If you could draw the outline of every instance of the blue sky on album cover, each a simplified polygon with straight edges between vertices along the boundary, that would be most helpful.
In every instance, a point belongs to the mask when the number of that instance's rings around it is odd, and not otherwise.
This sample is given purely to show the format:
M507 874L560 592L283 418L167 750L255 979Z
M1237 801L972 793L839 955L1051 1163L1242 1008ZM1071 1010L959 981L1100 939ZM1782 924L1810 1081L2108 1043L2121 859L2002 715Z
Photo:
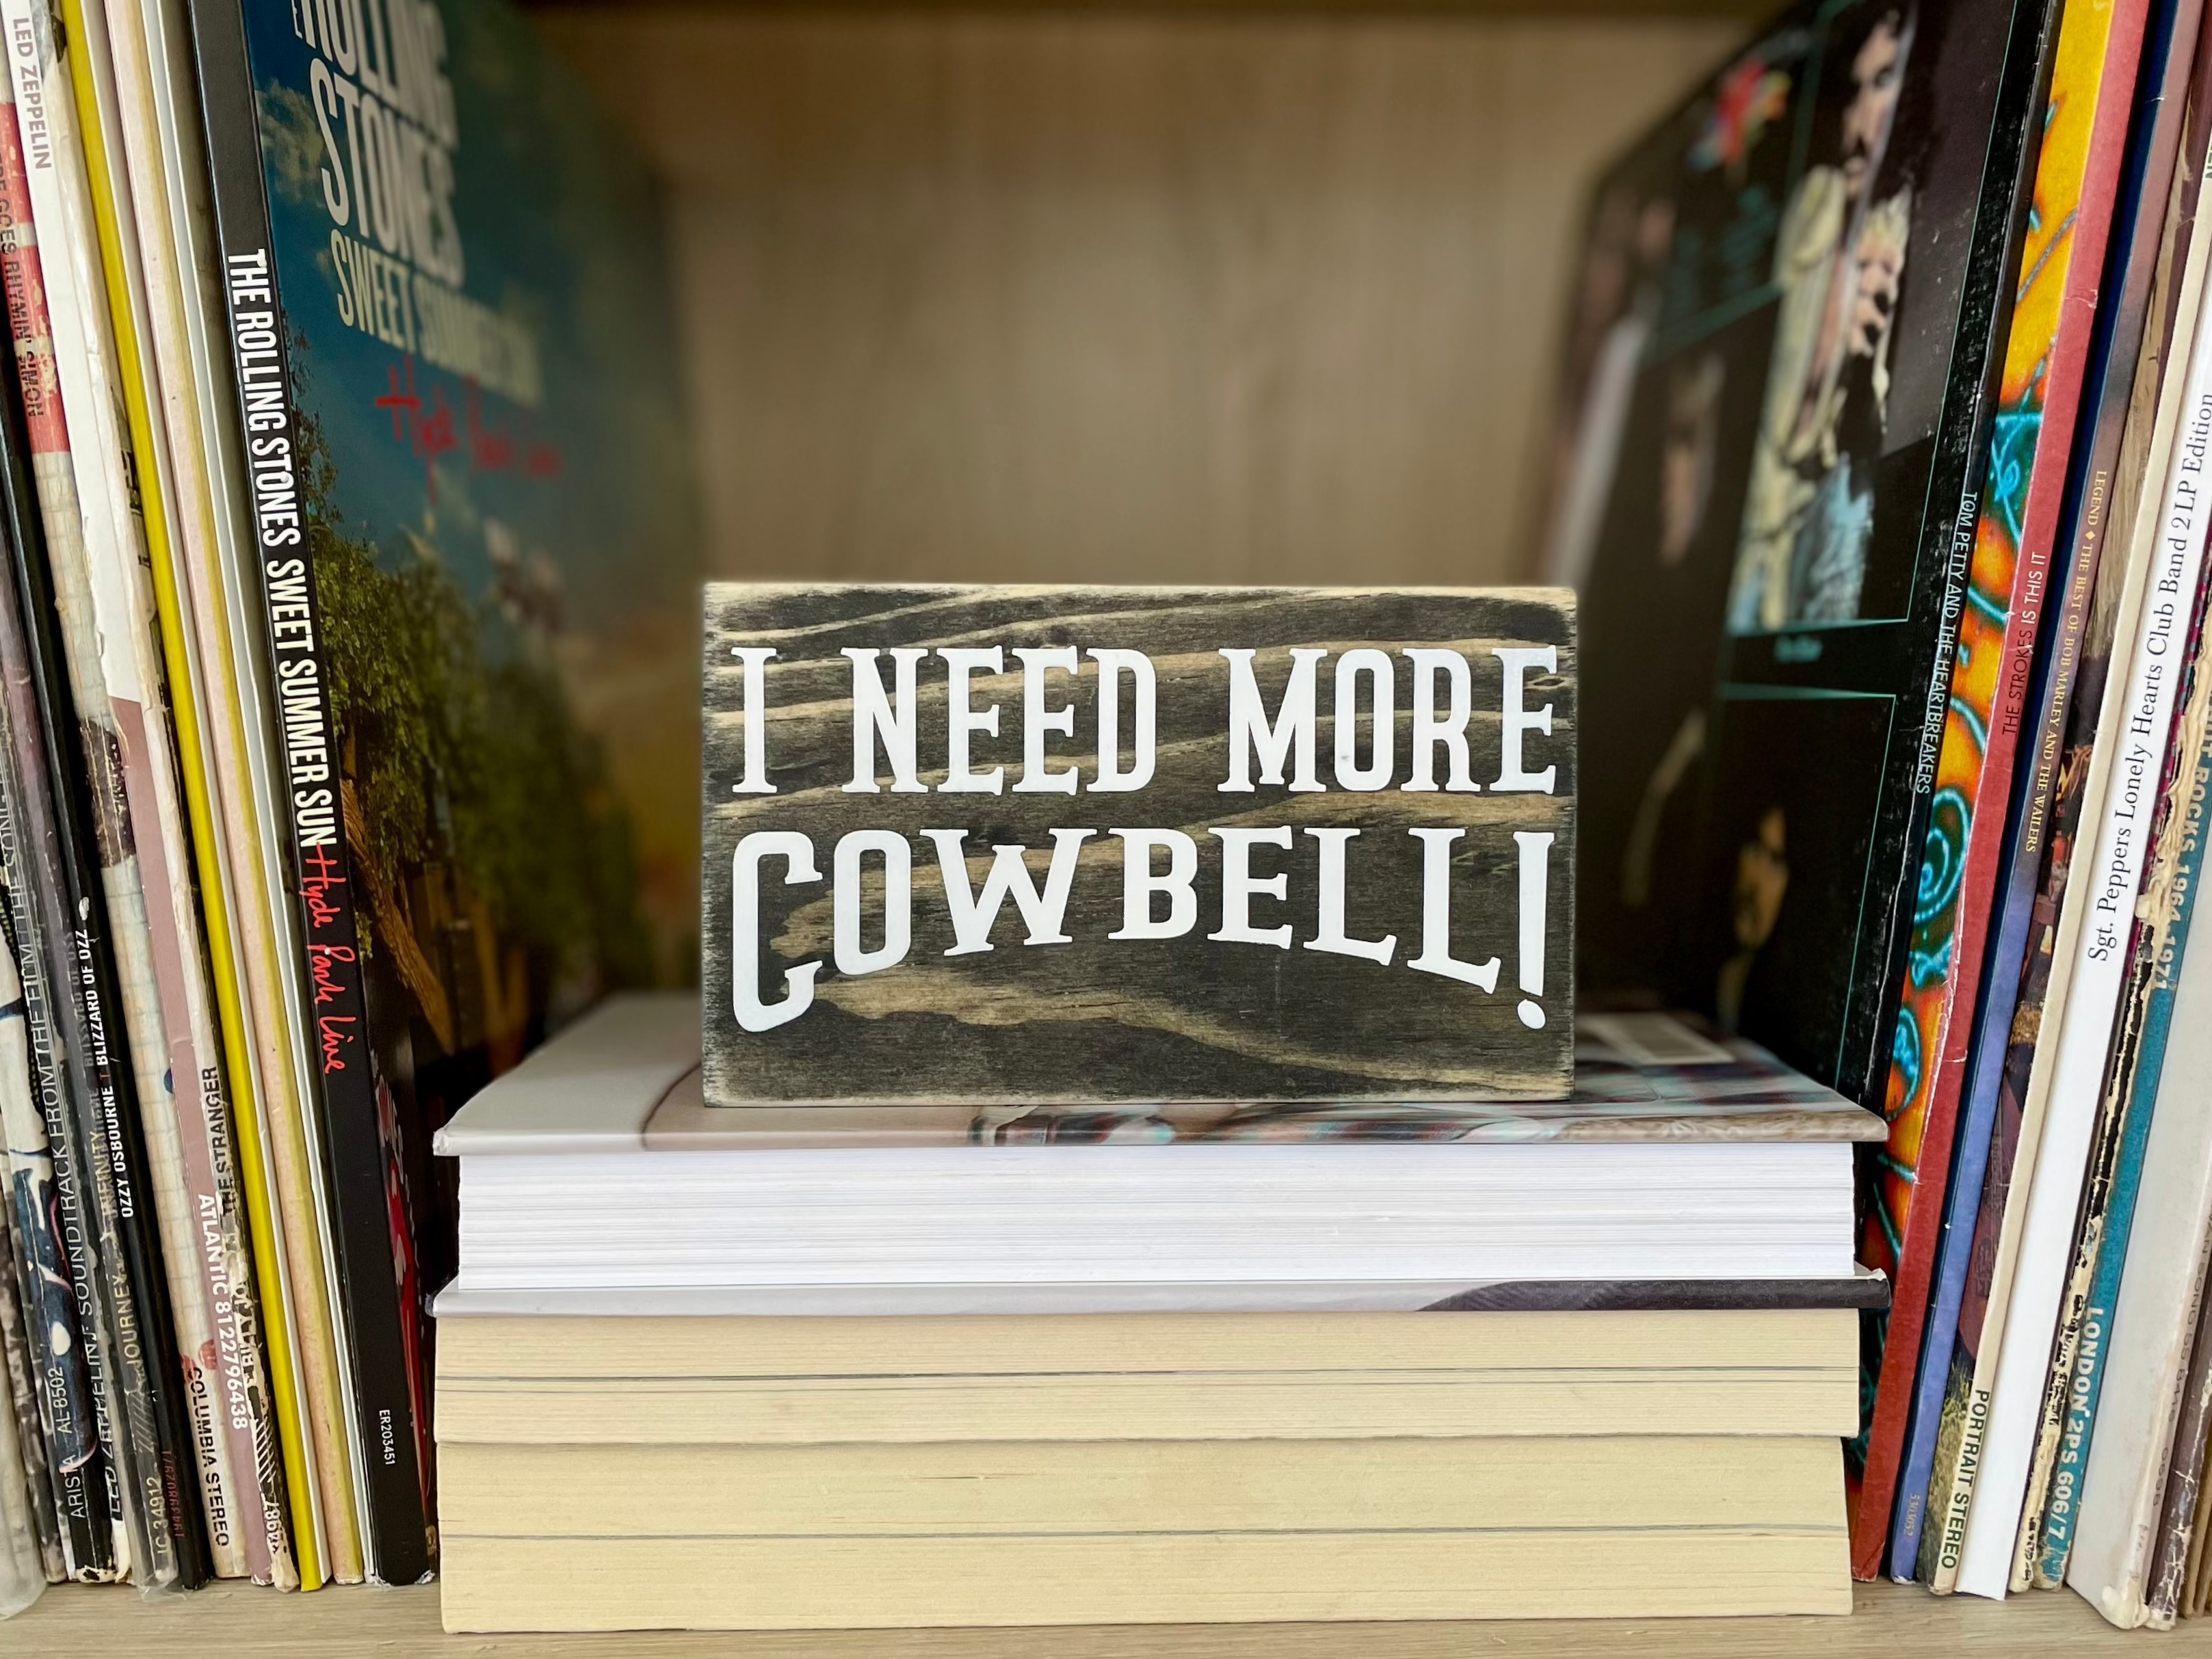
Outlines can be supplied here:
M515 629L547 636L581 721L599 733L639 825L649 886L690 877L696 645L699 539L656 186L640 156L505 0L245 0L280 285L305 411L318 421L335 469L334 502L348 538L372 538L387 569L431 551L471 599L501 615L483 629L487 656L511 648ZM435 362L431 313L475 318L487 335L533 343L539 392L531 400L526 374L471 376Z

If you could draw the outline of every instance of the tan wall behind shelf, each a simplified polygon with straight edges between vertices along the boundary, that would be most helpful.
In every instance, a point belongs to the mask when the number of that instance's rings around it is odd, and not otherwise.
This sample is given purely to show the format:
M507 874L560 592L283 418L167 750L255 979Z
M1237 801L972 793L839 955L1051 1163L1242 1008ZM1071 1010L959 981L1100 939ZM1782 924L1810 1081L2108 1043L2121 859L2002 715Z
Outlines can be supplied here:
M550 11L538 21L641 134L672 186L678 278L707 504L709 568L719 574L920 580L1471 582L1526 576L1522 514L1582 186L1594 169L1724 52L1741 27L1724 21L1418 17L726 13L625 9Z

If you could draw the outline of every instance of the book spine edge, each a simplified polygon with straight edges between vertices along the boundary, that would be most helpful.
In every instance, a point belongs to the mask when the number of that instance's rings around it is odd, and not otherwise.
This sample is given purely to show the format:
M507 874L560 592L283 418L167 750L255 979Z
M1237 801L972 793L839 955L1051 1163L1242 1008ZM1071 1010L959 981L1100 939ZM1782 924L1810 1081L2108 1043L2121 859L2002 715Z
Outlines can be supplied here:
M296 466L300 437L266 199L254 93L242 9L231 0L212 0L192 8L200 62L225 306L240 422L256 465L254 486L264 650L282 682L288 734L296 723L307 735L286 749L287 770L296 787L285 838L305 956L295 966L312 1007L319 1073L313 1084L321 1109L349 1334L373 1540L368 1540L370 1574L384 1583L416 1583L431 1571L434 1555L415 1396L401 1322L416 1315L398 1304L359 936L351 891L327 667L319 648L323 623ZM324 758L311 766L302 757L312 749Z

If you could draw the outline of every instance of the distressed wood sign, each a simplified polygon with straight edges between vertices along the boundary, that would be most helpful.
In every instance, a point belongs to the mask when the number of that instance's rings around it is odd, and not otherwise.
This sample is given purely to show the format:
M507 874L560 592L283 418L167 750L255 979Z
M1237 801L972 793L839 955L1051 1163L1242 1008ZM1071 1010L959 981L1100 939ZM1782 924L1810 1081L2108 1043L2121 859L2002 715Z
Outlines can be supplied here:
M1571 1087L1575 763L1573 598L1563 590L1398 590L714 585L707 590L704 665L704 1041L706 1096L714 1103L1558 1099Z

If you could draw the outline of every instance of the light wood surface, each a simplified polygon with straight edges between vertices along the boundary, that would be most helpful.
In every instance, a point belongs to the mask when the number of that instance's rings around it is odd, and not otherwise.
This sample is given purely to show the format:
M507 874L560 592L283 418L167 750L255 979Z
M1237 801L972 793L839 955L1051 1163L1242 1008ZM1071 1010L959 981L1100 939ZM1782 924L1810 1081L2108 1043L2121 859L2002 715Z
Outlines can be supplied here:
M446 1636L440 1632L434 1586L393 1591L340 1588L302 1596L228 1584L177 1600L145 1603L127 1590L59 1588L0 1629L0 1654L100 1659L150 1654L170 1659L1466 1659L1488 1654L1589 1659L1919 1659L1981 1655L2014 1659L2057 1659L2086 1652L2130 1650L2156 1659L2212 1654L2212 1621L2188 1624L2166 1637L2115 1632L2071 1592L2041 1593L1997 1604L1887 1584L1858 1587L1851 1617L1662 1621L1125 1627L1035 1631L939 1631L759 1634L632 1633L596 1636Z
M550 12L540 22L642 138L672 188L676 257L707 507L710 574L941 580L1478 583L1526 579L1534 562L1519 526L1558 337L1559 301L1587 178L1739 37L1730 21L842 13L830 15L604 8Z

